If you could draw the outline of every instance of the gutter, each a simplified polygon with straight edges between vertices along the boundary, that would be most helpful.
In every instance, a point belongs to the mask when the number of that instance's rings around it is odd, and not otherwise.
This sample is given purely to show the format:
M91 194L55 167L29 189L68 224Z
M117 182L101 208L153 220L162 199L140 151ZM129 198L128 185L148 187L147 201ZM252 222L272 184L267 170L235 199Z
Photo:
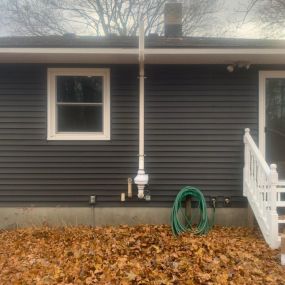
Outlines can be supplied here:
M142 47L138 48L10 48L0 47L0 63L62 63L113 64L136 64L138 61L137 56L139 52L141 58L140 63L155 64L226 64L239 61L247 61L253 64L285 64L285 48L220 48L170 48L146 48ZM140 35L139 42L143 41ZM143 58L141 55L143 49Z

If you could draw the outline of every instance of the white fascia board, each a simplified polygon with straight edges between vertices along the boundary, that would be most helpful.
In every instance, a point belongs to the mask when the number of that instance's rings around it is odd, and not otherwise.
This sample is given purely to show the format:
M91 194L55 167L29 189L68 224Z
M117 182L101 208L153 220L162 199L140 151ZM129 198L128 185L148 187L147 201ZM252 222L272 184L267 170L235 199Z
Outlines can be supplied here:
M137 63L138 53L138 49L136 48L127 49L123 48L0 48L0 63L57 63L66 64L70 63L79 64L81 63L86 64L125 64L133 64Z
M128 49L122 48L0 48L0 55L1 53L10 54L120 54L124 55L131 54L129 55L138 54L138 49L136 48L131 48L133 49L127 48Z
M250 48L252 49L234 48L228 49L222 48L174 48L145 48L144 51L146 55L175 55L179 54L192 55L207 54L212 55L217 54L221 55L223 54L227 55L234 54L242 54L240 55L249 54L285 54L285 48L283 49L278 48L274 49L262 48ZM10 54L15 54L19 53L24 54L28 53L30 54L34 53L35 54L122 54L126 55L128 54L132 55L140 53L138 48L0 48L0 53Z
M145 48L144 52L146 64L165 64L169 63L178 64L226 64L230 62L245 60L255 64L285 64L285 48L268 49L262 48L243 49L237 48L177 48ZM0 63L89 63L93 63L106 64L110 63L117 64L135 64L139 62L139 48L0 48Z
M145 54L148 55L175 55L179 54L182 55L216 55L214 54L221 55L232 55L230 54L238 55L236 54L245 55L251 55L256 54L263 55L285 54L285 48L283 49L273 49L257 48L259 49L253 48L249 49L249 48L245 49L237 48L226 49L222 48L178 48L174 49L162 48L157 49L153 48L145 49Z

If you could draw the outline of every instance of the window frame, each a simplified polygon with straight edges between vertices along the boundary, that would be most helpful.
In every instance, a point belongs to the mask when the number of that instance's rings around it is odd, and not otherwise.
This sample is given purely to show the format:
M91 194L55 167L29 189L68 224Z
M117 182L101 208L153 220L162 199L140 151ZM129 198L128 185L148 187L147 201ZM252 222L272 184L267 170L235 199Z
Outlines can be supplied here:
M258 129L259 133L259 148L264 157L265 157L266 149L266 138L265 134L266 120L266 79L285 79L285 70L269 70L265 71L261 70L259 73L259 111L258 109L259 117L259 123L258 121L259 127Z
M47 110L47 140L110 140L110 68L48 68L47 75ZM103 77L102 111L103 115L102 121L103 121L103 132L57 132L57 94L56 77L58 76L98 76Z

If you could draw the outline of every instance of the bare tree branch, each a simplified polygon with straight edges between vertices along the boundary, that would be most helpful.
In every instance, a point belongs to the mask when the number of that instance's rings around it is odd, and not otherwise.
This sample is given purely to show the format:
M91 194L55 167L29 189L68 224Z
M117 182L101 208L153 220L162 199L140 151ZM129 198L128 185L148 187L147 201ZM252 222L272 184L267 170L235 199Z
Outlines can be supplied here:
M285 37L285 0L251 0L249 4L245 10L241 11L244 15L242 20L241 25L245 24L248 18L253 17L255 21L259 21L262 29L265 36L274 37Z
M163 34L163 15L164 5L169 0L68 0L10 0L0 6L0 9L6 12L5 19L14 34L38 35L61 34L72 32L94 35L105 35L113 33L120 35L137 35L139 26L139 17L144 17L146 24L146 34L153 33ZM211 26L211 21L219 6L219 3L223 0L184 0L183 17L184 35L206 34L207 27Z

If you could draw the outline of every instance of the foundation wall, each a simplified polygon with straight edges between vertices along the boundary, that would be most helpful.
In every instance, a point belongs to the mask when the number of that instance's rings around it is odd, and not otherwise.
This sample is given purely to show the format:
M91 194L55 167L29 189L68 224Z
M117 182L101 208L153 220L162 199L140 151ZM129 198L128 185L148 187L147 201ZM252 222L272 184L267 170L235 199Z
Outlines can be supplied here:
M109 208L75 207L30 207L22 208L2 207L0 210L0 228L5 229L30 226L38 226L44 224L55 226L82 225L89 225L94 226L127 224L131 225L140 224L170 224L170 218L171 208L129 208L125 207L123 208L117 207ZM248 212L247 208L216 208L215 224L230 226L246 226L248 221ZM212 209L209 209L209 216L211 216Z

